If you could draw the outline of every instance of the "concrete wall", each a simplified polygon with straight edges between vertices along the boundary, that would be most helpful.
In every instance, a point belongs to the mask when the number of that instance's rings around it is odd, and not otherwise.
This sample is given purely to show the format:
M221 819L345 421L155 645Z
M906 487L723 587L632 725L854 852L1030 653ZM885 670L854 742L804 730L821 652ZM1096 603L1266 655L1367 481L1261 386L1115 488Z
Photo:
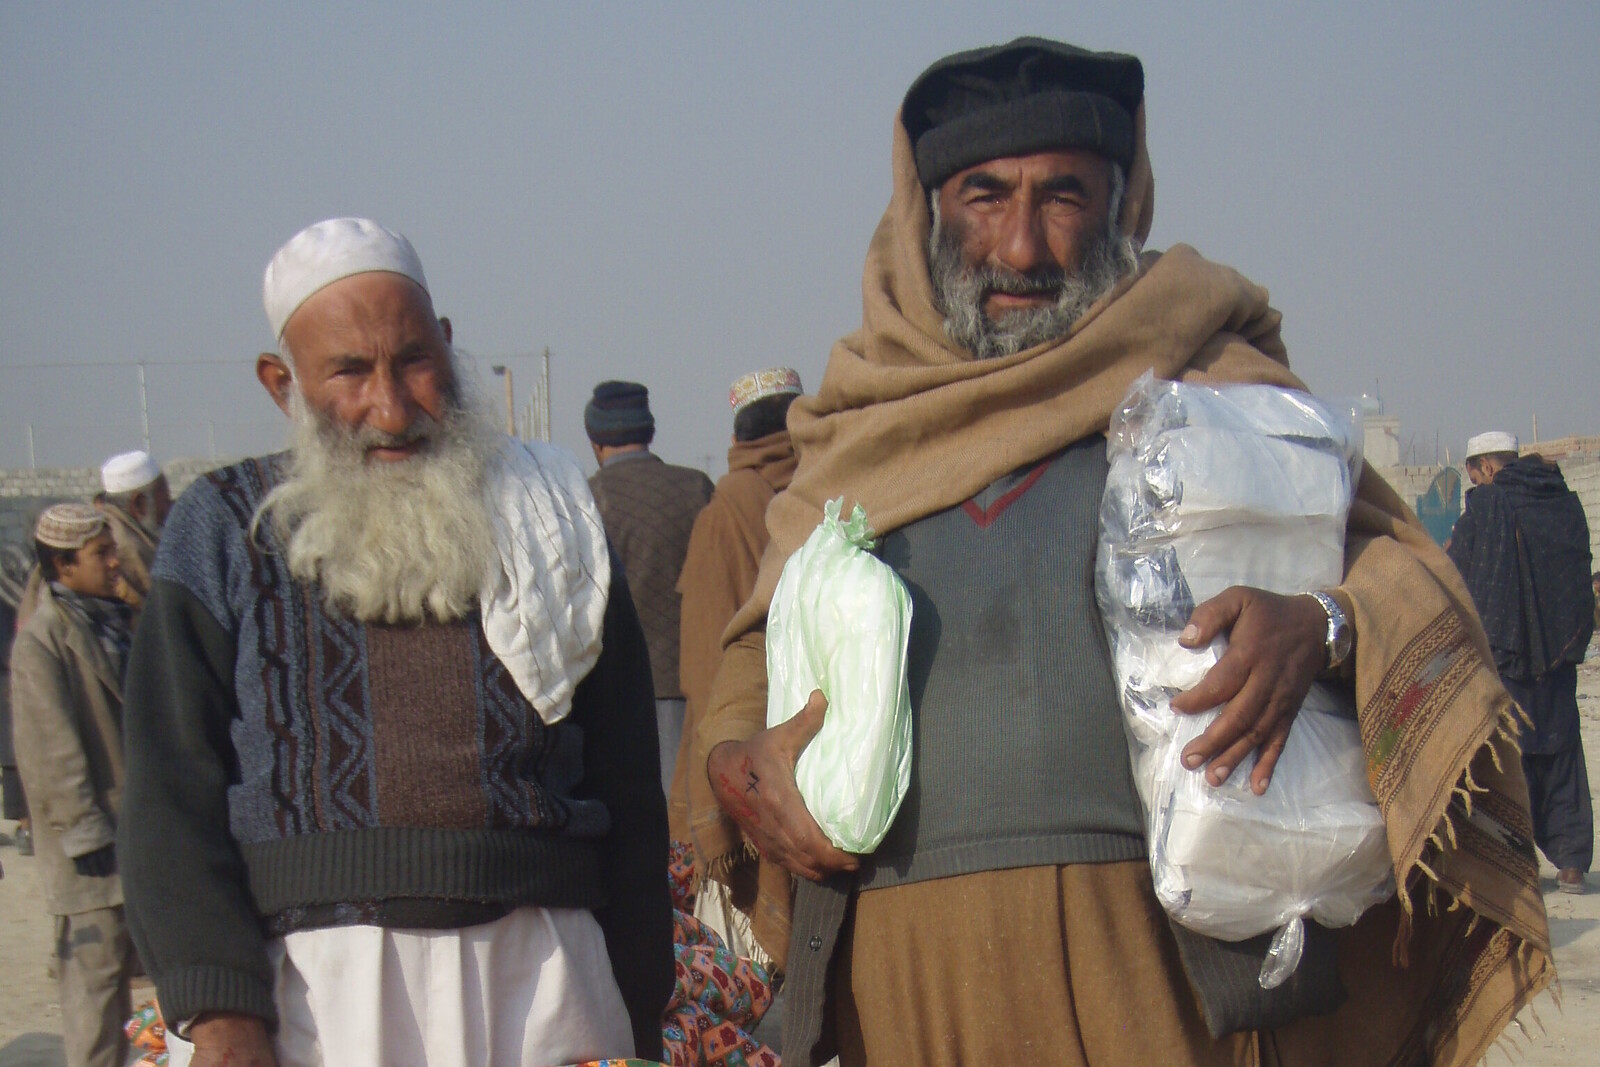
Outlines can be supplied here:
M10 570L16 568L19 551L23 560L31 558L31 538L33 526L40 511L55 503L71 500L88 501L101 487L98 467L80 468L0 469L0 566ZM226 462L201 459L178 459L163 465L171 490L175 496L201 475Z
M1591 570L1600 570L1600 452L1580 451L1563 454L1556 460L1568 485L1578 496L1584 508L1590 532L1591 553L1595 561ZM1443 467L1433 466L1391 466L1377 470L1414 509L1418 497L1426 491L1433 478ZM1457 465L1462 477L1463 495L1471 485L1464 468ZM1541 446L1528 446L1523 453L1544 452ZM1600 442L1598 438L1585 438L1580 440Z
M1568 486L1577 493L1583 505L1588 521L1592 557L1595 561L1590 570L1600 570L1600 457L1592 455L1567 456L1559 462Z

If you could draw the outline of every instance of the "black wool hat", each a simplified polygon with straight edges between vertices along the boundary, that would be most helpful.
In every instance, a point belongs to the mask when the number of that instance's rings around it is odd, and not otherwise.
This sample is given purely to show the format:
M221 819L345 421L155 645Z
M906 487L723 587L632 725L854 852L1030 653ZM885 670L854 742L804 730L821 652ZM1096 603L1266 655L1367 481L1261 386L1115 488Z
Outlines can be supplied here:
M955 54L936 61L911 86L902 105L902 119L913 146L919 178L926 188L936 188L957 172L988 160L1064 148L1082 148L1098 152L1127 169L1135 156L1134 115L1143 99L1143 67L1135 56L1106 52L1094 52L1042 38L1024 37L1005 44Z
M647 387L639 383L620 381L605 381L596 386L584 412L584 422L587 435L593 443L601 445L649 444L653 439L655 424L649 408Z

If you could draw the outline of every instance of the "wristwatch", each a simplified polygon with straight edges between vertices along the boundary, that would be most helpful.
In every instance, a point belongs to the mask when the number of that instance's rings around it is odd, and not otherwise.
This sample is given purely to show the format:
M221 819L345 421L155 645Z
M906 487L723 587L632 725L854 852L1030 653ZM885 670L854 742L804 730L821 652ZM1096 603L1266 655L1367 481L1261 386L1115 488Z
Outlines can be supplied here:
M1327 670L1335 670L1342 666L1350 654L1353 644L1353 631L1342 609L1333 597L1322 591L1314 591L1308 594L1316 599L1327 615L1328 623L1326 642Z

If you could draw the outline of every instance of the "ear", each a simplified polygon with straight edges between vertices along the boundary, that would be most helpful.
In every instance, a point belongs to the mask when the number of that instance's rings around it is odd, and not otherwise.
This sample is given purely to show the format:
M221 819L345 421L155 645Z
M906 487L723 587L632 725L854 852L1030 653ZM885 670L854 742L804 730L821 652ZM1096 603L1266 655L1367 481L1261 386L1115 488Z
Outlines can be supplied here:
M444 339L447 344L452 343L453 335L453 329L451 321L448 317L440 316L438 320Z
M261 352L257 359L256 366L257 378L279 408L286 415L290 413L290 391L294 386L293 374L290 368L278 354L269 352Z

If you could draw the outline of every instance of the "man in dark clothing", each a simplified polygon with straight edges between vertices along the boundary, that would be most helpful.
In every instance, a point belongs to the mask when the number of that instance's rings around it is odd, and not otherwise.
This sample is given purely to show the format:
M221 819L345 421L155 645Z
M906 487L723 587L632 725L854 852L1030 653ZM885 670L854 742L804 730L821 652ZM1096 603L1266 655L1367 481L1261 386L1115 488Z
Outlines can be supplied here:
M608 380L597 385L584 413L585 427L600 469L589 481L608 536L622 562L648 644L654 683L663 793L669 793L687 705L679 679L680 598L677 586L695 519L711 498L714 485L702 471L666 464L648 449L656 431L645 385Z
M16 608L0 599L0 818L19 822L14 841L21 855L32 855L31 827L15 758L12 737L9 656L16 629Z
M1588 580L1591 558L1588 526L1580 501L1567 486L1558 467L1536 455L1518 456L1516 437L1502 431L1477 435L1469 441L1466 466L1475 487L1468 491L1464 510L1455 527L1447 550L1464 577L1484 623L1502 680L1531 723L1522 733L1523 762L1538 846L1558 869L1558 887L1562 892L1582 893L1593 852L1593 817L1576 700L1576 665L1583 660L1594 626L1594 592Z

